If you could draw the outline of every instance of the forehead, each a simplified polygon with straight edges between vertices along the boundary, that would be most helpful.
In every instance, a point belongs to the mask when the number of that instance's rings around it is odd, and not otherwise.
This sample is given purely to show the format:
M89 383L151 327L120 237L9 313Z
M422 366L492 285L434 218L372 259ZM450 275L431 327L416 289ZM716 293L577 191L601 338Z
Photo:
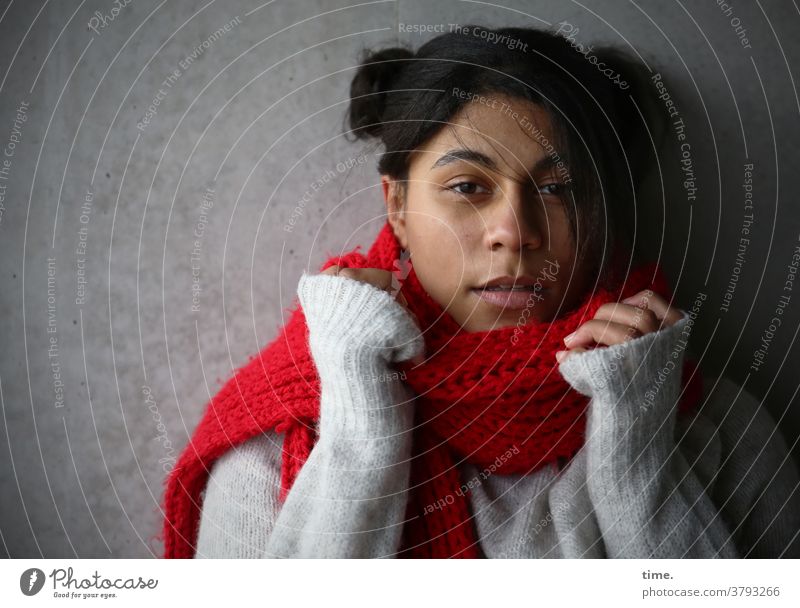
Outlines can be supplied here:
M425 171L434 170L433 164L447 151L464 148L479 151L493 159L500 168L524 175L527 169L547 155L555 147L550 114L541 106L519 98L489 94L471 96L469 101L437 134L416 150L412 156L412 166Z

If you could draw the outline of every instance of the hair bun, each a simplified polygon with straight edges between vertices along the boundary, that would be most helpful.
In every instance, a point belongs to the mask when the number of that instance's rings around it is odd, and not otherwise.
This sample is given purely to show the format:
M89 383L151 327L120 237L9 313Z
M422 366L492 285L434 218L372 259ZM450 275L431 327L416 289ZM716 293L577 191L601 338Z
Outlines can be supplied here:
M386 100L386 92L391 90L393 81L406 64L406 60L413 59L415 55L412 51L401 47L392 47L373 52L365 51L363 55L358 69L351 83L349 116L350 128L356 137L379 136L382 128L381 119Z

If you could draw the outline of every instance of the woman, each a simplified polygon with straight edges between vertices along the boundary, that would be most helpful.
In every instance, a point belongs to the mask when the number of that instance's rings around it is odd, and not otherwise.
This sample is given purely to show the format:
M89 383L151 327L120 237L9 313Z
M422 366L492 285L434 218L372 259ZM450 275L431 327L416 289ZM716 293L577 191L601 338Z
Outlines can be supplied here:
M320 274L303 274L298 285L299 305L277 339L235 375L214 399L167 483L164 530L167 557L798 557L798 544L790 544L800 527L798 475L772 419L753 397L726 378L705 378L684 353L702 295L689 313L674 306L659 267L639 261L634 245L636 186L656 159L654 138L664 131L655 102L637 68L619 52L606 49L594 53L625 79L625 87L555 34L520 27L494 30L471 26L430 40L415 53L394 47L365 56L352 82L349 121L356 137L378 139L385 149L378 166L389 219L365 257L356 250L326 261Z

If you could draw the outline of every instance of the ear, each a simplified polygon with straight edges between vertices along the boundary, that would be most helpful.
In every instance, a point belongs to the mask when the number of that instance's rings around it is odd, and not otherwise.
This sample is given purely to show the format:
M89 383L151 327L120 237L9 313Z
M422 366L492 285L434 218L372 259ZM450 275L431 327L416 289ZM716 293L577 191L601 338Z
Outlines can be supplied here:
M407 243L406 224L405 219L406 203L403 190L399 184L386 175L381 175L382 186L385 202L387 208L388 220L393 229L395 236L403 249L408 249Z

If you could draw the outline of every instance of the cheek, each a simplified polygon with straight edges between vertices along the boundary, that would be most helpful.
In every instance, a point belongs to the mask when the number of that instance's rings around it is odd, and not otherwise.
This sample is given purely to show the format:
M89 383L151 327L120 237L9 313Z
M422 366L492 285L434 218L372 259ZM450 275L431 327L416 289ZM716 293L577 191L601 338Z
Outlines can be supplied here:
M414 212L408 215L406 221L409 246L419 260L449 267L455 264L461 264L461 260L467 253L464 248L464 230L463 221L453 214L451 209L444 207L426 199L430 202L414 205Z
M413 254L412 259L417 275L421 277L438 275L440 280L444 280L453 273L453 269L461 265L464 254L461 244L451 228L433 217L419 218L408 232L409 247Z
M442 307L448 307L456 294L473 278L470 273L472 272L471 262L475 257L473 239L480 239L480 235L475 231L464 231L463 226L454 225L448 220L428 214L418 214L413 221L407 219L407 231L409 247L412 252L412 263L422 286Z
M563 213L555 213L551 215L549 225L551 242L550 243L551 250L562 260L566 262L574 257L574 246L568 219Z

